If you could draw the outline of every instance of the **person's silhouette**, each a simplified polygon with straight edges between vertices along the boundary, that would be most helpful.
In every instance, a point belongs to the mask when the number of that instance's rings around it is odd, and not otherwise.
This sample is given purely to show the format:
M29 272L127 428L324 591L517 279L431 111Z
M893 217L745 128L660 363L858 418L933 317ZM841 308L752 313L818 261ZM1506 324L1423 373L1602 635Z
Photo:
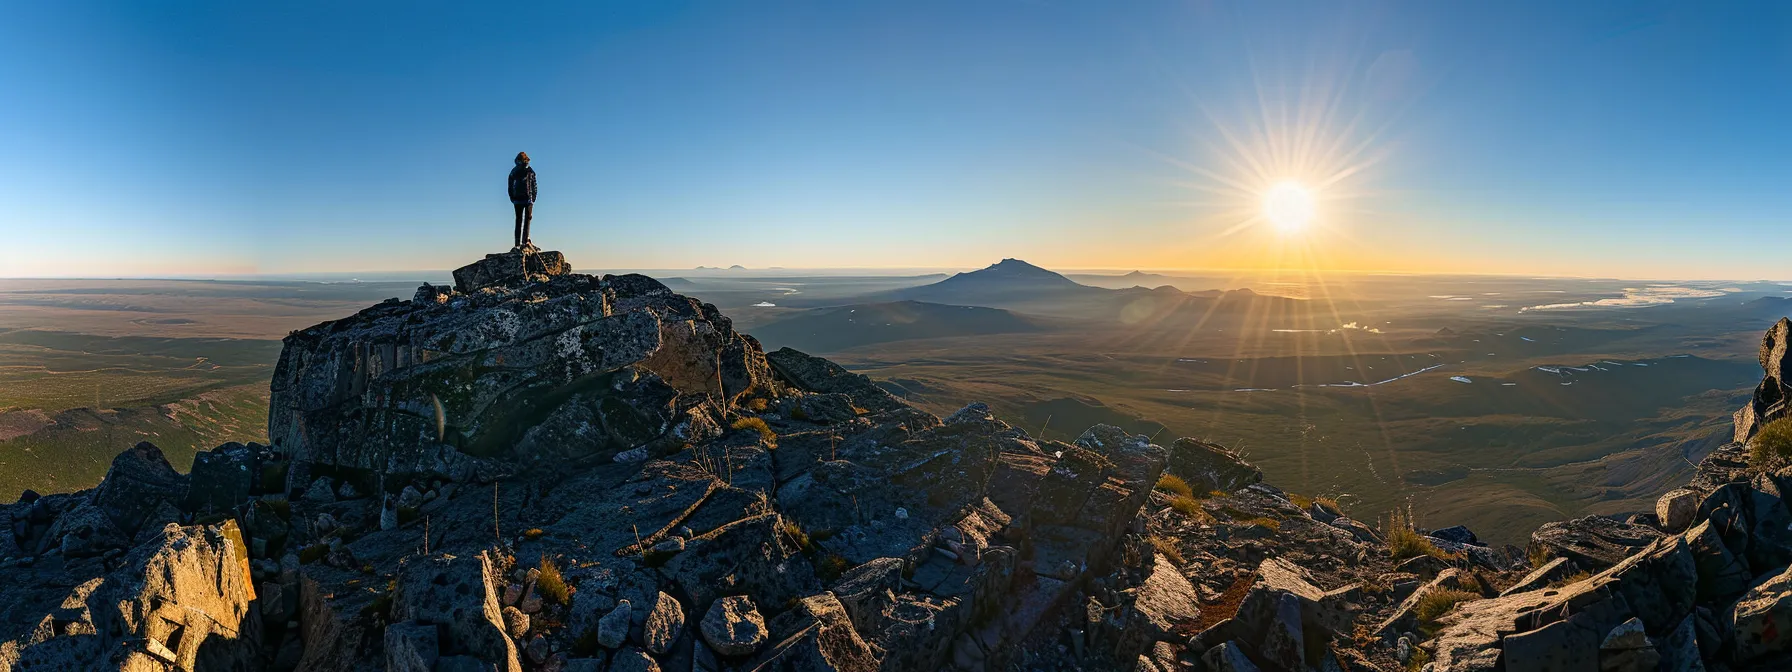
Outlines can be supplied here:
M515 248L520 249L531 243L529 229L532 218L532 208L537 196L537 181L536 174L530 166L530 159L526 152L519 152L514 159L515 166L509 174L508 181L508 193L515 212Z

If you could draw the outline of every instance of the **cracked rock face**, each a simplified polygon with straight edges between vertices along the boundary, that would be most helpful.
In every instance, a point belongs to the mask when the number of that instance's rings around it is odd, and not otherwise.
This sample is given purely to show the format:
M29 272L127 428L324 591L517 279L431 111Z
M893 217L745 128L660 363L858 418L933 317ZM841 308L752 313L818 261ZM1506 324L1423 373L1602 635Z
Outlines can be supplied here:
M540 281L499 284L429 302L389 301L351 316L289 335L272 382L269 436L298 461L371 472L424 473L461 481L508 458L519 439L544 458L612 454L665 438L667 447L685 440L687 408L673 403L677 394L708 393L728 398L766 386L770 374L757 342L734 331L729 320L712 307L675 294L646 277L557 274Z

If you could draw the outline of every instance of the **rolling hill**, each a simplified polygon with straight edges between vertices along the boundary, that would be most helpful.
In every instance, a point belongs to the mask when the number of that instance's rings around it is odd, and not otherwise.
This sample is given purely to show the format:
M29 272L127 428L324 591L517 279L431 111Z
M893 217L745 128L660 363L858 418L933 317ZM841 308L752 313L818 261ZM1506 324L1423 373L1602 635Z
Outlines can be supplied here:
M948 305L915 301L901 301L813 309L754 328L753 335L770 348L788 346L811 352L833 352L869 344L916 339L1032 332L1046 329L1039 322L1005 310L981 307Z

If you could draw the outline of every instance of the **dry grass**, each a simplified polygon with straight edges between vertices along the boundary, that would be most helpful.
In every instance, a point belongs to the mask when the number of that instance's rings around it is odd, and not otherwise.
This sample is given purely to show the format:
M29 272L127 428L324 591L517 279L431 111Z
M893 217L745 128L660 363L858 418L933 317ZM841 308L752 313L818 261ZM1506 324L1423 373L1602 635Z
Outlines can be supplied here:
M1169 474L1163 474L1155 484L1155 489L1181 497L1193 497L1192 489L1185 480L1177 476Z
M1409 659L1404 668L1408 672L1420 672L1431 659L1430 654L1423 649L1415 646Z
M1190 496L1179 496L1173 498L1170 504L1171 508L1186 515L1197 522L1212 523L1213 519L1211 515L1207 513L1198 500Z
M757 432L761 438L768 446L775 447L777 438L776 432L770 428L763 419L754 417L736 419L731 426L734 430L749 430Z
M808 534L793 520L789 518L782 518L780 528L789 539L804 553L810 553L813 549L813 542Z
M816 562L815 575L825 583L831 583L842 575L846 570L851 569L850 562L842 556L837 554L829 554Z
M1549 562L1552 558L1551 554L1548 548L1542 545L1532 544L1527 549L1527 558L1533 568L1540 568Z
M1751 465L1759 469L1771 469L1792 461L1792 417L1786 417L1771 422L1764 426L1749 443Z
M1482 595L1470 591L1438 588L1428 592L1421 597L1413 612L1422 625L1434 625L1438 620L1455 608L1458 604L1469 601L1482 599Z
M540 559L538 566L539 575L536 582L536 588L543 598L555 604L568 604L570 597L570 589L567 585L556 563L543 555Z
M546 533L540 528L532 528L525 531L523 535L527 540L536 540L543 536Z
M1180 567L1186 563L1173 539L1160 535L1152 535L1147 539L1160 555L1171 562L1174 566Z
M1310 508L1314 501L1313 497L1289 493L1289 501L1296 507L1304 511Z
M1396 562L1424 555L1446 560L1454 559L1452 555L1439 549L1425 537L1417 532L1410 512L1397 509L1390 514L1384 530L1384 536L1391 558Z
M745 404L746 408L757 413L763 413L767 408L769 403L767 399L761 397L748 400Z

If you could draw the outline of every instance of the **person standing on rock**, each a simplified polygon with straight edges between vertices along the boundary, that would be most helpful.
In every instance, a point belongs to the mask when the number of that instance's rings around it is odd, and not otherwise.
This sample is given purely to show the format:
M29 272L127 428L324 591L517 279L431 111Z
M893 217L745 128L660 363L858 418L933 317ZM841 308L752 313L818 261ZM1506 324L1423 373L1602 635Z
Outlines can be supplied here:
M530 166L530 159L526 152L519 152L514 159L515 166L509 174L508 181L508 193L515 211L515 248L521 249L530 244L529 228L532 218L532 208L537 196L537 181L536 174Z

